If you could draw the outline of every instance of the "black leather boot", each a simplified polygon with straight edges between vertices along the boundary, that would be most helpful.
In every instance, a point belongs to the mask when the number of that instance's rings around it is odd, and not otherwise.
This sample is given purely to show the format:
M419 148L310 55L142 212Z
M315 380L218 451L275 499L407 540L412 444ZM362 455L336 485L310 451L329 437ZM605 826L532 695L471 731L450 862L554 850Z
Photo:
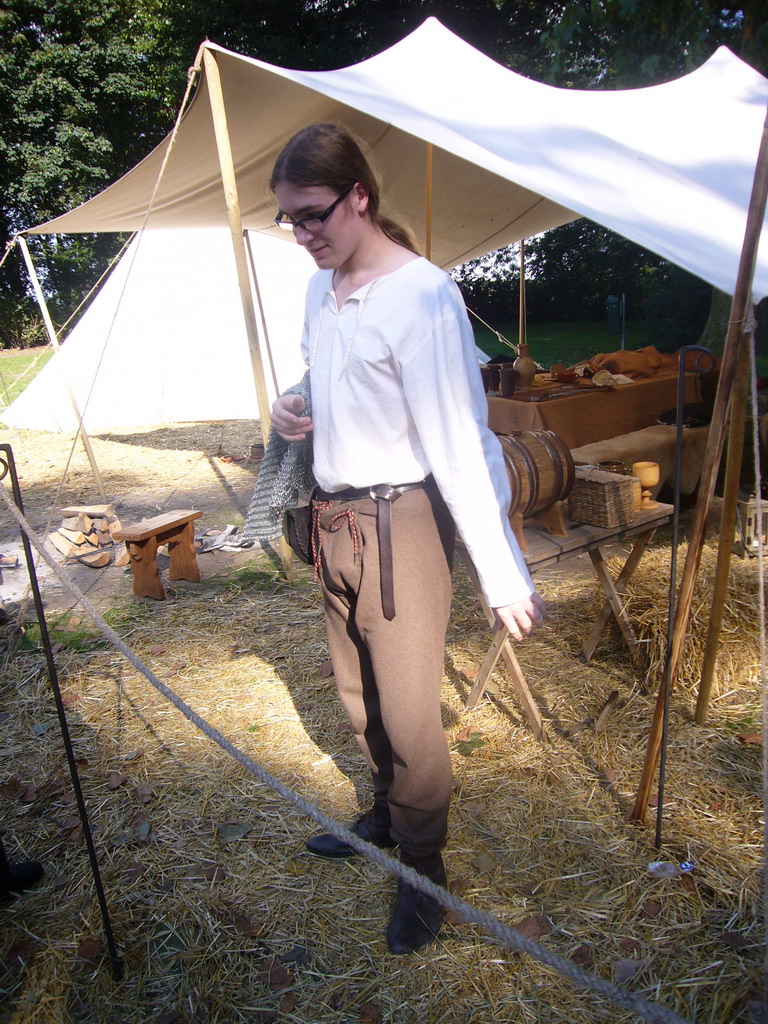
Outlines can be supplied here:
M440 930L445 912L444 907L434 899L399 878L397 896L387 931L387 942L392 953L403 954L412 952L434 941ZM442 887L446 887L447 880L444 866L440 852L425 858L416 858L401 852L401 861L412 867L419 873Z
M11 865L7 860L2 842L0 839L0 899L12 893L21 893L32 887L43 877L44 871L42 865L37 862L24 862Z
M388 809L375 804L372 808L359 817L355 823L350 826L350 830L364 840L380 848L392 847L396 845L390 836L391 820ZM330 833L324 833L307 839L305 844L308 851L314 855L326 858L345 858L355 856L357 851Z

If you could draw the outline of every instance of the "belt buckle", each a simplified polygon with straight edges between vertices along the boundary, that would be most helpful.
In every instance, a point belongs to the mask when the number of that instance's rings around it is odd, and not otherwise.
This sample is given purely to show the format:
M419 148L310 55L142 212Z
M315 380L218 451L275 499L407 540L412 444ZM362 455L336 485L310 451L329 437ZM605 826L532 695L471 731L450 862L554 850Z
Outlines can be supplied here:
M398 494L398 488L391 484L378 484L370 488L369 493L370 497L374 500L381 499L391 502Z

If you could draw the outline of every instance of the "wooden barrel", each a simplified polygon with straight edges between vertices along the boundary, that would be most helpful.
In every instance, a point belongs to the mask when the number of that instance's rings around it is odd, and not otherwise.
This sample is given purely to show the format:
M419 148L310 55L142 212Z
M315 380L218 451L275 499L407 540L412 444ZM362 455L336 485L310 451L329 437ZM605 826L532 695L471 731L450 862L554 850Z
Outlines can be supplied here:
M520 514L526 518L549 508L556 502L565 499L572 489L575 478L574 464L570 451L560 437L548 430L519 430L506 435L499 435L512 490L512 501L509 514Z

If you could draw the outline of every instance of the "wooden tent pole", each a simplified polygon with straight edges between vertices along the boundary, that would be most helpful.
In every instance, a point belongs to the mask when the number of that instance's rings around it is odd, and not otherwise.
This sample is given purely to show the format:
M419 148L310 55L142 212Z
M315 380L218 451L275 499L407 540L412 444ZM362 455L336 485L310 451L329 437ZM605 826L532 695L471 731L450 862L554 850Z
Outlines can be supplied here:
M745 422L745 409L749 379L749 343L742 346L731 405L728 442L728 449L721 518L717 563L711 603L708 630L694 721L701 725L705 724L716 664L724 610L737 516L737 506L744 444Z
M520 281L519 304L519 321L518 344L526 343L527 339L526 314L526 297L525 293L526 279L525 256L525 239L520 239Z
M676 608L671 648L667 655L670 660L670 687L673 683L686 636L696 578L700 562L707 520L711 506L725 433L729 403L740 358L745 320L751 301L751 291L768 190L768 119L764 123L757 161L728 329L726 337L698 497ZM664 704L664 687L660 686L637 795L631 816L633 820L644 821L661 746Z
M431 259L432 241L433 197L433 147L432 143L426 142L426 148L425 171L426 176L425 189L425 215L426 219L425 228L425 255L428 260Z
M17 238L43 319L49 339L54 351L58 352L60 348L56 333L30 252L25 239L21 234ZM65 371L64 380L67 393L78 423L78 431L82 439L99 495L106 505L108 500L98 465L87 433L83 423L83 419L68 377Z
M256 325L256 316L248 271L236 177L220 75L216 60L210 49L204 48L203 59L223 186L231 233L238 281L250 354L263 440L267 440L271 423L269 402Z

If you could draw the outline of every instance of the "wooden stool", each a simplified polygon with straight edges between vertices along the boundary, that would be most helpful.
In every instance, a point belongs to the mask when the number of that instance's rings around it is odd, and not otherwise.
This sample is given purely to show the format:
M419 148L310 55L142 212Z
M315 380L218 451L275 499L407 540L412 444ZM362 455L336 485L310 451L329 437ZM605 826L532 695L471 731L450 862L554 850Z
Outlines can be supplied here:
M133 576L133 591L135 596L164 600L165 594L160 578L156 557L158 546L168 543L170 560L169 580L183 579L196 582L200 580L200 573L196 558L193 521L201 517L202 512L193 510L173 510L114 532L114 541L125 540Z

